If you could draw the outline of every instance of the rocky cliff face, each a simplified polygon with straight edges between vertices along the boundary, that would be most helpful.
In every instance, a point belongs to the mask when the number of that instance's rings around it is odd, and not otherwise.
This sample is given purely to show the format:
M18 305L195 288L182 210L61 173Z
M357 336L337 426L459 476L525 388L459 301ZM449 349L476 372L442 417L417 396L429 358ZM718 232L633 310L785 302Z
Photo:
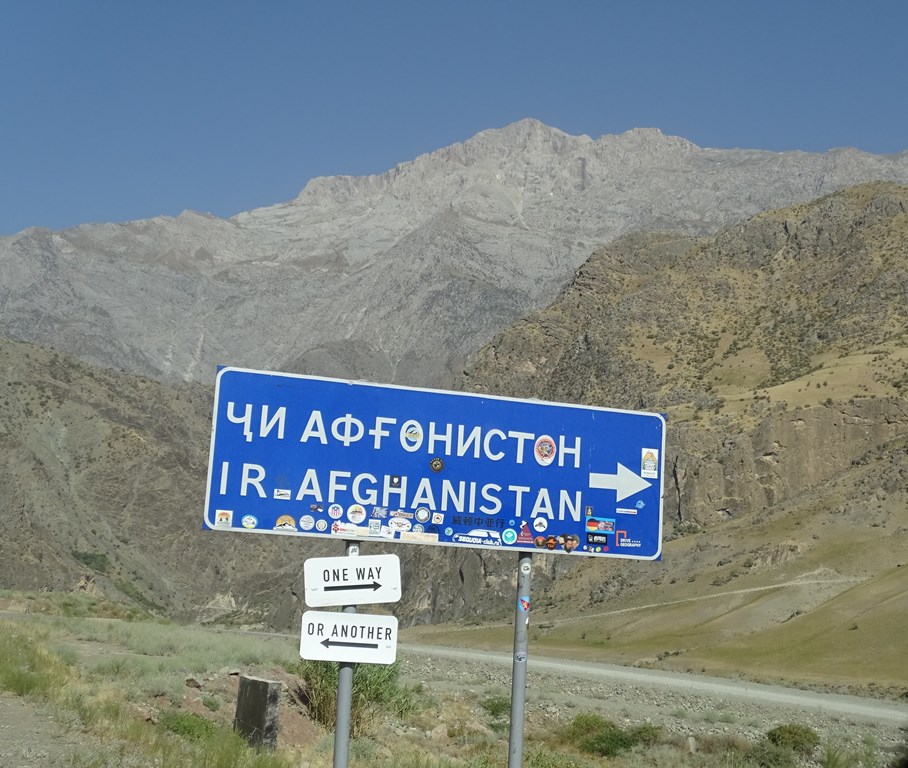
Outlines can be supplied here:
M672 430L670 462L672 487L664 502L670 529L690 523L707 526L718 521L761 512L788 503L835 480L854 468L872 461L880 462L871 494L902 494L906 486L908 465L897 459L908 436L908 401L901 397L871 398L791 409L784 407L770 408L752 429L731 432L720 426L711 427L683 424Z
M629 231L661 229L700 235L770 208L806 200L867 179L908 182L908 155L874 156L848 149L819 154L704 149L651 129L593 139L568 135L532 120L525 120L420 157L379 176L322 178L311 181L294 201L225 219L194 213L119 224L86 225L62 232L31 230L0 240L0 334L60 350L93 364L173 381L211 381L218 364L423 385L448 385L471 353L522 315L550 302L592 251Z

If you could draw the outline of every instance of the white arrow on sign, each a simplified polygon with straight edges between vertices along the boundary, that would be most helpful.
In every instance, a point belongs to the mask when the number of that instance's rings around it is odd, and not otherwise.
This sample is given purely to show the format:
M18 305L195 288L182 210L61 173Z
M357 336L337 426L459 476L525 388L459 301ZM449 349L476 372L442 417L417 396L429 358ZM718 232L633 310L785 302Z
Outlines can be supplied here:
M401 597L401 586L399 557L393 554L349 557L309 558L304 563L305 603L310 607L370 604L398 602Z
M306 611L302 618L300 656L305 659L362 663L393 664L396 658L398 621L394 616L316 611Z
M618 462L616 474L598 473L590 472L589 477L589 488L608 489L616 490L616 501L620 501L650 487L652 484Z

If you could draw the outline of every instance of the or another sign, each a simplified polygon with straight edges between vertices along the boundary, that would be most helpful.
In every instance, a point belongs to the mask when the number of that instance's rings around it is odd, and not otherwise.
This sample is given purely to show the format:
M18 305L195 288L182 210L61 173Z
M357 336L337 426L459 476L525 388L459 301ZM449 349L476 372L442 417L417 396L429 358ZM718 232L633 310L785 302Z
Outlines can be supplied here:
M304 563L305 601L308 606L315 607L399 602L401 595L400 562L397 555L386 554L369 556L316 558L307 559Z
M343 613L320 611L307 611L303 613L300 648L300 655L303 659L376 664L393 664L396 658L398 625L398 620L392 616L352 613Z
M384 385L224 367L217 376L204 526L216 530L427 544L653 560L660 557L666 421L659 414Z

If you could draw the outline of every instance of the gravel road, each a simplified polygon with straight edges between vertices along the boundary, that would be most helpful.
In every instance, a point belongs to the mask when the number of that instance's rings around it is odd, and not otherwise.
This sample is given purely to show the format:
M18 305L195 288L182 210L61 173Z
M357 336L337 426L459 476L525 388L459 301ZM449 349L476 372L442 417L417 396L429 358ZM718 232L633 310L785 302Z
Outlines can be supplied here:
M793 722L811 725L827 743L861 751L868 742L876 745L883 766L889 763L898 748L908 737L908 704L852 696L829 694L694 675L623 667L615 665L567 661L530 655L527 672L527 721L546 715L551 719L569 720L580 711L594 711L618 722L633 724L648 722L661 725L669 732L684 736L739 735L755 741L776 725ZM510 694L512 661L510 654L402 644L399 653L404 677L443 690L465 689L477 693Z

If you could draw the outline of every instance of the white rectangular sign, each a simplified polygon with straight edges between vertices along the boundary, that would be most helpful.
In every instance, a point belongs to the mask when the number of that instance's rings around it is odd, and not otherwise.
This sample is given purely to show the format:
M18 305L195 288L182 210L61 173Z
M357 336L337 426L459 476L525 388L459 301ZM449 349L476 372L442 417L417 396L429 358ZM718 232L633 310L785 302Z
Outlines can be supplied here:
M300 653L301 659L380 664L393 664L396 659L398 620L393 616L315 611L306 611L302 618Z
M387 603L399 602L401 596L400 565L398 556L390 554L368 556L319 558L308 558L304 563L305 601L307 606L314 607Z

